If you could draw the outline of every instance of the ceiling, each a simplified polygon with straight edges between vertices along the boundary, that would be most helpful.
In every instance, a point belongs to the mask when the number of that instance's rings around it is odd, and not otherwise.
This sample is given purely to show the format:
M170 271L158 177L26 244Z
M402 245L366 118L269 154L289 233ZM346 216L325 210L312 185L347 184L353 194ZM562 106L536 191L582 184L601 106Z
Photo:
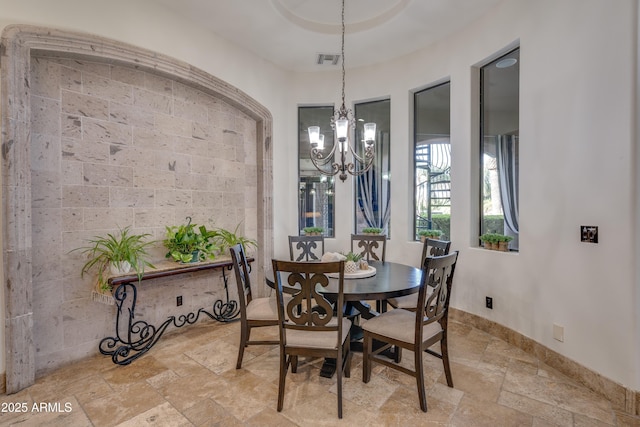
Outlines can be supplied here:
M339 67L328 62L317 64L318 54L341 54L341 0L155 0L175 13L183 16L209 29L218 35L286 69L298 71L319 71ZM486 13L502 0L345 0L345 68L351 68L387 61L425 47L462 29Z

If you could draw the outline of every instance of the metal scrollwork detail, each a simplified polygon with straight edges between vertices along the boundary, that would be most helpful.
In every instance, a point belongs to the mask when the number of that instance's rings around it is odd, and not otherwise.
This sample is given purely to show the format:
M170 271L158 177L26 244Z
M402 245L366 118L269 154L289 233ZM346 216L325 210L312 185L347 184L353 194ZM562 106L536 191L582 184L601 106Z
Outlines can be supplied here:
M141 320L135 321L135 310L137 299L137 287L131 283L124 283L118 286L114 294L117 309L116 322L116 335L104 338L100 341L99 350L101 354L111 356L113 363L120 365L128 365L151 349L158 341L170 325L179 328L196 323L202 314L220 322L229 322L236 319L239 314L239 305L237 301L229 299L228 278L223 267L222 272L226 301L219 299L214 302L211 311L200 308L195 312L169 317L158 327ZM226 268L232 270L232 265Z

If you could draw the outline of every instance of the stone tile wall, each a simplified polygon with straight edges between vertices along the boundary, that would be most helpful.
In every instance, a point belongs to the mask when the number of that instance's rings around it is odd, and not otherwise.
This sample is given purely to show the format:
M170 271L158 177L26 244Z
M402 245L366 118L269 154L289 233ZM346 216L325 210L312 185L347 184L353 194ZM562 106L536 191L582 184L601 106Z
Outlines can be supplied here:
M150 233L158 241L164 237L165 226L181 224L189 215L194 223L234 230L240 222L240 232L252 238L258 238L258 183L256 121L223 101L175 80L124 66L72 59L39 56L31 58L31 188L33 263L33 335L37 375L97 351L100 339L115 334L115 307L92 302L91 294L94 277L79 277L85 260L73 249L87 244L87 239L129 226L137 233ZM200 307L211 307L214 300L224 295L220 271L213 273L182 276L143 282L139 287L137 319L158 325L170 314L185 314ZM164 259L165 249L158 243L152 250L152 259ZM176 295L183 295L184 306L176 308Z

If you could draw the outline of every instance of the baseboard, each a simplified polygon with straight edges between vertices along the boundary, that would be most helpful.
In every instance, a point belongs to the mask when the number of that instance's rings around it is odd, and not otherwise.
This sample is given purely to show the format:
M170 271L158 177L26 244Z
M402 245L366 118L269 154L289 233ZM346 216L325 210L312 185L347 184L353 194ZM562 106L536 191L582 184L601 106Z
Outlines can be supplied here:
M612 404L613 409L635 416L640 415L640 391L630 389L593 371L574 361L515 331L497 323L473 314L454 308L449 309L449 319L467 324L503 340L534 356L543 362L597 393L608 399Z

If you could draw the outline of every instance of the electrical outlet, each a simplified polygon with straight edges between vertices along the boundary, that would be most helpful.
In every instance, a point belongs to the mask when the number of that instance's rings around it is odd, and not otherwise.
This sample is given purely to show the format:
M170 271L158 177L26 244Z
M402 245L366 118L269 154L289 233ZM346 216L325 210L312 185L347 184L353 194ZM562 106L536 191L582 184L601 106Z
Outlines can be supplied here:
M553 324L553 338L561 342L564 342L564 327L556 324Z
M598 243L598 226L588 226L582 225L584 226L580 226L580 234L581 242Z
M486 308L491 309L493 309L493 302L492 297L487 296L486 299Z
M183 302L183 300L182 296L177 296L176 302L177 306L182 306Z

